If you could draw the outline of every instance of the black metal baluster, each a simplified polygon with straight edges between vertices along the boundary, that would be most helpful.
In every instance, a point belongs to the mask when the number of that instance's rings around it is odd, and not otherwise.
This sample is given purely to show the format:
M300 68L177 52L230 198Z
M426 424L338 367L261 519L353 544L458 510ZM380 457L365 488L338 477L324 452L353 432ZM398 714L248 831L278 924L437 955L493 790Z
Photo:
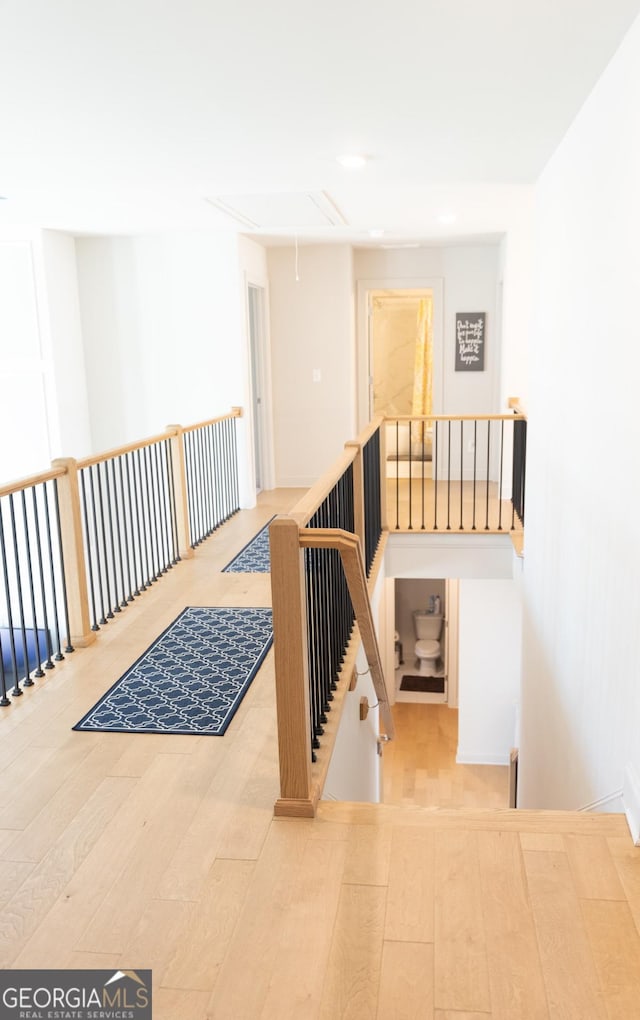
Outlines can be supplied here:
M166 448L169 500L170 515L172 535L173 551L173 563L175 564L181 560L180 553L177 519L177 511L173 455L173 450L172 443L168 440Z
M424 420L421 423L421 530L425 530L425 446L425 438L426 424Z
M203 490L201 440L200 430L194 431L194 445L196 469L196 481L197 499L199 522L197 544L200 544L204 536L204 522L202 495Z
M408 470L409 474L408 483L409 513L409 519L408 530L413 530L412 521L413 488L412 469L412 428L413 422L409 420L408 429L408 447L409 451L408 458Z
M97 611L95 595L95 589L93 569L93 557L91 548L90 533L90 526L87 497L87 488L85 480L85 471L90 471L90 467L79 470L83 509L83 518L85 537L86 556L89 585L89 591L91 603L93 624L91 629L95 631L99 630L99 626L97 618Z
M95 557L94 564L96 571L96 577L100 602L101 612L100 625L106 625L107 623L104 606L104 597L99 549L100 551L97 521L96 505L94 487L92 467L87 467L89 483L89 490L91 498L92 517L93 527L93 534L95 545Z
M396 491L396 530L399 530L400 525L399 524L399 420L396 418L396 477L395 481Z
M502 495L503 473L503 458L504 436L504 418L501 421L500 448L500 460L499 483L498 502L499 500L499 515L498 530L502 530Z
M464 456L463 443L463 429L464 423L462 419L460 419L460 521L459 530L463 530L463 499L464 477L463 460Z
M96 487L98 496L98 503L100 519L100 533L102 537L102 550L104 566L104 584L106 591L106 595L107 619L113 619L114 615L112 605L109 575L109 567L107 543L107 535L105 521L102 478L101 473L101 463L95 464L95 471L97 478L97 483Z
M436 420L434 424L434 448L432 452L432 461L434 480L434 530L438 530L437 519L438 495L438 421Z
M47 482L43 486L44 509L45 515L45 530L49 554L49 569L53 608L53 622L57 645L57 650L53 657L54 661L60 661L64 659L61 648L62 646L60 635L59 614L58 607L57 590L54 565L53 547L51 529L51 517L49 508Z
M231 460L229 426L228 419L224 419L220 424L221 446L221 467L220 476L222 481L224 510L222 519L225 520L231 516L232 498L232 483Z
M132 598L126 514L124 500L124 489L122 467L122 457L118 456L111 461L115 516L118 541L119 562L122 585L122 596L121 609L125 609ZM127 567L125 577L125 562ZM122 518L120 513L122 508Z
M477 464L477 418L474 421L474 451L473 474L473 507L472 530L476 530L476 486Z
M71 642L71 633L69 617L68 597L61 528L60 517L59 498L57 478L53 479L54 502L56 529L58 548L58 556L63 604L63 610L67 641L65 648L65 653L72 653L74 648Z
M447 447L448 445L447 454L448 459L447 480L447 525L446 530L451 530L450 521L451 482L451 419L448 422L448 440Z
M131 544L135 588L133 593L135 597L140 596L141 590L145 590L142 560L140 523L139 524L136 478L136 462L134 450L125 455L130 522Z
M20 564L14 501L14 494L10 493L8 498L9 504L13 550L15 567L15 576L21 637L23 646L23 665L24 669L23 686L32 686L33 682L30 677L31 670L27 639L22 586L22 574Z
M195 547L195 524L194 507L193 480L191 460L191 433L185 431L183 434L185 457L185 471L187 483L187 508L189 524L189 537L191 548Z
M233 506L234 512L238 511L240 507L238 468L237 443L237 419L234 416L231 427L232 437L232 460L234 501Z
M160 571L157 529L155 518L155 504L153 482L153 475L151 459L151 450L149 446L144 446L142 457L144 466L146 499L149 545L153 575L152 578L154 582L160 578Z
M215 499L217 486L216 479L216 472L217 468L213 443L213 437L214 425L209 425L206 429L207 456L209 468L209 494L210 516L211 521L210 534L218 528L220 521L216 509Z
M156 442L150 450L150 455L153 464L152 481L154 480L156 521L158 536L158 546L160 561L161 573L166 574L169 568L169 560L168 549L166 545L166 525L164 513L163 498L164 489L161 470L160 451L160 444Z
M45 675L41 665L45 657L41 650L36 606L31 545L26 496L26 489L21 489L21 495L23 526L23 530L25 538L26 552L26 559L28 574L31 608L35 643L36 663L36 667L34 673L34 678L40 678Z
M490 428L491 422L487 419L487 460L486 483L486 517L485 530L489 530L489 487L490 465Z
M6 679L4 661L4 650L2 644L2 635L0 630L0 707L8 707L11 703L7 695Z
M36 539L36 545L38 561L38 571L40 583L40 590L45 637L47 648L47 659L44 665L45 670L54 669L54 664L52 658L53 651L51 639L49 623L43 559L42 551L41 534L37 502L37 493L35 485L32 489L32 496L34 519L34 528Z
M102 463L103 468L105 496L107 509L108 539L108 546L111 553L111 563L113 583L113 591L112 618L114 613L121 613L121 608L119 603L118 586L118 579L116 561L116 552L111 501L111 493L109 481L109 460Z
M13 618L11 598L9 582L9 577L4 530L3 507L0 499L0 554L2 562L5 592L9 641L14 677L14 688L11 692L12 696L17 697L22 695L23 693L19 686L19 674L14 631L13 624Z
M143 482L141 468L140 448L133 451L134 502L136 513L136 520L138 532L139 550L141 570L141 579L140 590L144 591L151 585L150 568L148 558L146 527L144 508Z
M157 455L159 503L163 532L163 547L165 558L165 572L173 567L174 559L172 553L172 533L170 513L170 482L168 474L168 466L167 455L168 441L166 440L156 446Z

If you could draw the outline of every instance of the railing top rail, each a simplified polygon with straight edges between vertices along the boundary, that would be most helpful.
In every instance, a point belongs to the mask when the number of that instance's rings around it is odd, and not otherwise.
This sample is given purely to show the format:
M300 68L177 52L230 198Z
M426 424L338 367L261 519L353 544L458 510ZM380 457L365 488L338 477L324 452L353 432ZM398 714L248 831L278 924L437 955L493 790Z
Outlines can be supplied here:
M62 476L66 473L66 467L62 466L56 466L46 471L19 479L0 485L0 497L10 495L25 489L30 488Z
M107 461L134 451L148 447L171 438L171 437L176 434L174 429L169 429L163 433L141 440L124 445L120 447L77 460L77 467L79 470Z
M422 421L427 422L441 421L445 422L452 421L503 421L526 420L526 415L514 412L505 414L486 414L464 415L402 415L384 416L385 422L418 422Z
M304 527L345 472L351 465L357 456L357 446L351 446L346 448L339 458L331 467L308 491L294 507L288 516L295 517L300 527Z
M378 415L361 431L357 438L346 443L345 446L364 446L369 440L381 425L385 419L383 415Z
M340 529L300 529L299 542L303 548L328 548L337 549L340 553L355 614L376 695L378 700L386 733L390 740L395 736L395 729L371 609L360 540L356 534Z
M193 424L194 425L184 426L182 430L184 432L192 432L197 430L220 422L226 420L243 416L243 411L241 407L233 407L230 412L220 416Z

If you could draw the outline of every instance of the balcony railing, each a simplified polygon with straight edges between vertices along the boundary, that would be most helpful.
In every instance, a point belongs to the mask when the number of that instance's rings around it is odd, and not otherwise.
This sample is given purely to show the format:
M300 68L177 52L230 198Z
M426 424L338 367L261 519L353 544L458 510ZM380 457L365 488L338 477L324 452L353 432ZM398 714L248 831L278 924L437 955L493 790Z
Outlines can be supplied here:
M239 509L237 451L235 427L242 410L234 408L231 413L190 427L170 426L164 434L79 461L67 457L55 461L50 471L0 487L0 562L4 579L0 593L0 705L6 707L17 697L76 647L88 645L95 639L95 634L185 556L192 555L192 548Z
M445 535L464 533L511 535L517 549L523 532L526 423L523 414L376 419L356 441L349 442L337 464L316 484L290 514L277 517L270 527L272 590L281 790L275 813L286 815L313 815L322 790L358 648L362 642L378 700L387 739L393 736L393 724L369 597L381 560L381 555L388 533L428 532Z

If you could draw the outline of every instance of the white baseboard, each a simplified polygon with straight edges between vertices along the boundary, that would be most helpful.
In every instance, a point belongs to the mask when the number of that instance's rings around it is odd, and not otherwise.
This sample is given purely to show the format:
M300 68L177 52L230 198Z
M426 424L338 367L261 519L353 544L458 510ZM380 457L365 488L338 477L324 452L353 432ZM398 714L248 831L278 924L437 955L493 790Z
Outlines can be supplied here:
M456 755L456 764L491 765L509 766L510 762L510 753L502 755L493 753L482 753L461 751L459 748Z
M640 846L640 780L636 771L633 765L628 764L625 769L623 790L622 793L624 809L634 843Z
M623 790L618 790L587 805L578 809L582 812L624 813Z

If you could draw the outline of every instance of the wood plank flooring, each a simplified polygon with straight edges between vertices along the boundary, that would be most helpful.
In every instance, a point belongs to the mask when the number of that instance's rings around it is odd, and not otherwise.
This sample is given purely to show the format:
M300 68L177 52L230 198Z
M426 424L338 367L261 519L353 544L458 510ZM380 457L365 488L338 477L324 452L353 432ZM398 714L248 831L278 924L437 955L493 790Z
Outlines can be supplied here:
M269 576L221 574L221 568L269 518L296 502L297 492L264 493L256 510L239 514L104 630L93 647L75 653L0 716L0 966L5 967L153 968L154 1020L255 1020L360 1018L438 1020L640 1019L640 849L633 846L623 816L505 810L500 776L494 784L443 763L451 750L454 716L410 721L411 710L443 707L396 705L400 741L385 748L385 778L391 802L381 805L322 802L316 820L273 819L272 810L278 791L273 661L270 653L223 738L75 733L70 728L186 605L270 605Z

